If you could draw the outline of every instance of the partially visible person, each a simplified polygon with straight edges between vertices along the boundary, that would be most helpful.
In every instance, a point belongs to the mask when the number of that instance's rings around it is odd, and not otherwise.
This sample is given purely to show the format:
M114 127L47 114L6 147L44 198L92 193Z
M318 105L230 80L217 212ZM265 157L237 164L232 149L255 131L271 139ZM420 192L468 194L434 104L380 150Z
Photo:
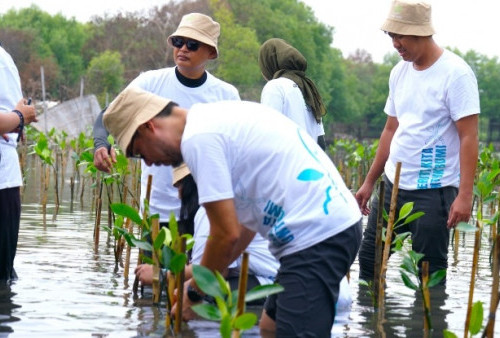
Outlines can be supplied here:
M218 40L220 33L220 25L207 15L196 13L191 13L183 16L176 31L167 38L167 43L173 47L173 54L176 66L154 70L144 72L131 82L128 87L137 87L160 96L172 99L185 107L191 107L194 103L203 102L211 102L223 100L240 100L238 90L232 85L217 78L206 70L206 66L209 61L217 58L219 54L218 47ZM146 195L148 176L153 175L149 206L151 214L159 214L161 226L167 226L172 211L179 219L180 202L177 189L172 186L172 166L149 166L142 160L141 187L140 208ZM96 120L94 127L94 140L95 148L94 163L99 170L110 172L112 165L116 160L114 151L107 141L108 132L102 124L102 112Z
M424 2L411 2L404 0L394 0L389 14L381 29L386 32L402 59L392 70L389 79L389 94L384 110L387 115L387 120L381 135L375 158L363 184L355 195L363 214L370 215L359 254L360 279L373 280L374 268L376 219L378 211L378 196L371 203L371 211L368 206L375 184L382 173L385 184L385 210L389 210L397 163L401 162L396 215L405 202L414 202L414 211L424 211L424 216L397 230L403 232L410 231L413 250L426 256L422 259L429 262L431 273L448 267L449 230L462 221L467 222L471 214L473 198L473 186L478 156L478 117L480 110L477 80L472 70L463 59L451 52L438 46L432 37L435 32L431 22L431 5Z
M209 236L209 232L210 224L204 208L198 204L198 192L196 184L186 164L182 165L173 169L173 182L179 191L180 198L182 202L181 206L180 225L179 230L183 233L188 233L193 235L194 245L190 254L190 261L185 270L185 280L192 278L192 264L200 264L206 242ZM247 286L247 291L256 286L273 283L279 266L278 262L270 252L267 241L258 234L256 234L255 238L251 241L246 250L249 254L249 268ZM237 290L241 265L241 256L234 260L223 273L230 286L231 290ZM143 264L137 268L137 274L144 285L152 284L152 266L148 264ZM258 302L254 302L253 305L262 304L264 300Z
M278 337L291 336L329 336L335 317L335 305L338 298L340 282L347 273L356 256L361 240L361 214L353 195L346 186L331 160L314 139L295 123L270 107L252 102L228 101L196 104L187 110L168 100L136 88L126 88L111 104L103 118L104 123L128 157L141 157L147 164L179 165L185 160L197 184L200 204L205 208L210 224L209 235L200 264L212 270L223 271L238 257L258 232L268 240L270 252L281 262L276 281L284 287L284 292L268 297L259 325L262 331L273 331ZM183 295L183 319L188 320L195 318L191 306L203 295L192 278Z
M271 38L262 44L259 53L259 66L264 77L267 82L262 91L261 96L261 103L274 108L295 122L307 131L311 137L316 140L324 151L326 148L325 134L322 121L322 117L326 114L326 110L319 92L316 86L312 80L306 76L307 64L307 60L299 51L284 40L277 38Z
M7 133L0 137L0 252L0 283L5 284L18 278L14 268L14 263L17 247L21 212L20 189L23 183L17 148L17 142L25 124L36 121L35 107L26 105L23 98L18 70L12 58L0 44L0 134Z

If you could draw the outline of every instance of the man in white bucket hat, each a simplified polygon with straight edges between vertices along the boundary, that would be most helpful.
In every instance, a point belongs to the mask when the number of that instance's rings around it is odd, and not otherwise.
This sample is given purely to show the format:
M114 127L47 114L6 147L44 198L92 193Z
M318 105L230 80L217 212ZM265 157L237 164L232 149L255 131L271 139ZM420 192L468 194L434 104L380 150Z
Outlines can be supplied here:
M382 174L385 182L385 208L388 212L397 161L402 163L397 204L398 210L405 202L414 202L414 211L423 211L426 215L405 226L398 232L411 231L413 250L425 254L423 261L430 262L430 273L447 268L447 258L449 238L449 229L454 227L460 222L469 220L472 206L474 178L478 153L478 116L480 112L477 80L472 70L459 56L438 46L433 39L434 30L431 20L431 5L424 2L412 2L405 0L394 0L389 14L381 29L387 33L402 59L391 71L389 82L389 93L384 111L387 115L387 121L381 136L376 156L364 182L356 194L356 198L363 214L370 215L359 254L360 278L367 280L373 279L374 266L375 238L378 198L371 202L371 211L367 204L372 194L376 181Z
M276 330L276 337L329 337L335 315L335 305L338 298L340 282L347 273L356 256L361 240L361 214L353 195L346 186L330 158L307 132L281 113L267 106L252 102L227 101L195 104L188 110L179 107L172 102L136 88L127 88L111 103L103 118L106 126L129 157L139 157L149 164L179 165L184 160L197 184L199 204L205 208L210 225L209 235L200 264L212 270L223 271L245 248L257 231L269 241L269 250L281 262L276 280L285 290L267 298L259 326L264 330ZM193 319L191 305L202 298L194 280L190 280L183 297L183 319Z

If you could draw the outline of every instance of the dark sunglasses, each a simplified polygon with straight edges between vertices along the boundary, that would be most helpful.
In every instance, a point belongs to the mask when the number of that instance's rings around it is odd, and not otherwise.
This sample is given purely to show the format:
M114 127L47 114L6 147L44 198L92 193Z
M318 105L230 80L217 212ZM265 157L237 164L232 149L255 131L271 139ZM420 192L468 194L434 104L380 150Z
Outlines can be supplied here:
M197 51L199 48L201 44L199 41L189 39L185 39L181 37L180 37L175 36L171 38L172 45L177 48L182 48L185 44L188 50L191 51Z

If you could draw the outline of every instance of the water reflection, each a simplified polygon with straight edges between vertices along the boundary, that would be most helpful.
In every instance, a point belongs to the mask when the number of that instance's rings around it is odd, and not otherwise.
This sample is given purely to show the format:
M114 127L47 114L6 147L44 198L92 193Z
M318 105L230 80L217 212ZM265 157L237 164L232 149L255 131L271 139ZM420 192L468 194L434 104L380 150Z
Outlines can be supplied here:
M77 337L132 337L169 335L171 331L165 327L165 307L163 303L158 306L153 306L146 290L143 298L135 299L131 289L133 283L123 278L123 268L114 264L113 239L101 230L99 248L95 252L93 237L94 218L88 196L85 203L75 202L71 211L69 193L70 189L66 186L57 220L52 222L53 205L48 205L47 224L43 225L37 185L29 182L24 191L21 227L15 265L19 278L12 286L0 288L0 336L19 337L31 336L42 337L66 336ZM431 337L441 337L443 329L447 328L459 336L463 335L463 330L466 312L473 241L473 236L461 234L458 247L450 246L450 266L448 270L447 288L431 289L432 322L434 327ZM387 277L385 320L382 327L386 337L423 337L423 312L421 296L403 285L399 273L400 256L396 253L390 259ZM356 261L352 267L350 284L353 298L350 316L337 327L333 337L368 337L379 336L377 328L379 314L373 309L371 297L358 286L358 266ZM488 308L491 290L491 274L488 261L490 245L484 240L479 257L480 264L473 301L481 300ZM183 325L182 337L219 337L218 323L199 320ZM258 327L245 333L244 337L259 337ZM131 272L137 260L137 251L132 249ZM497 324L496 333L500 337L500 330ZM103 223L108 218L104 212ZM260 307L254 311L260 315Z

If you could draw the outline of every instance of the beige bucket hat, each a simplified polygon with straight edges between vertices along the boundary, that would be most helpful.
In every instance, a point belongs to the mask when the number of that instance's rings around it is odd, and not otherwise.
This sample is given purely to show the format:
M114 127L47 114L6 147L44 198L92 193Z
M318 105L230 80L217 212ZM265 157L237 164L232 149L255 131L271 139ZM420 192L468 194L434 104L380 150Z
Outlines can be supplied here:
M220 25L209 16L199 13L191 13L183 16L176 31L168 37L167 41L169 45L172 45L171 40L172 36L179 36L194 39L210 46L214 47L218 57L218 38L220 34Z
M170 100L164 98L135 87L127 87L114 99L106 110L103 116L103 123L105 127L115 139L121 149L125 152L132 138L139 126L150 120L154 117L166 107Z
M388 17L381 28L384 31L402 35L429 36L433 35L435 32L431 22L431 5L427 3L419 1L419 2L408 0L393 0L391 8Z
M182 164L178 166L173 168L173 179L172 184L175 186L178 182L191 173L186 163L182 163Z

